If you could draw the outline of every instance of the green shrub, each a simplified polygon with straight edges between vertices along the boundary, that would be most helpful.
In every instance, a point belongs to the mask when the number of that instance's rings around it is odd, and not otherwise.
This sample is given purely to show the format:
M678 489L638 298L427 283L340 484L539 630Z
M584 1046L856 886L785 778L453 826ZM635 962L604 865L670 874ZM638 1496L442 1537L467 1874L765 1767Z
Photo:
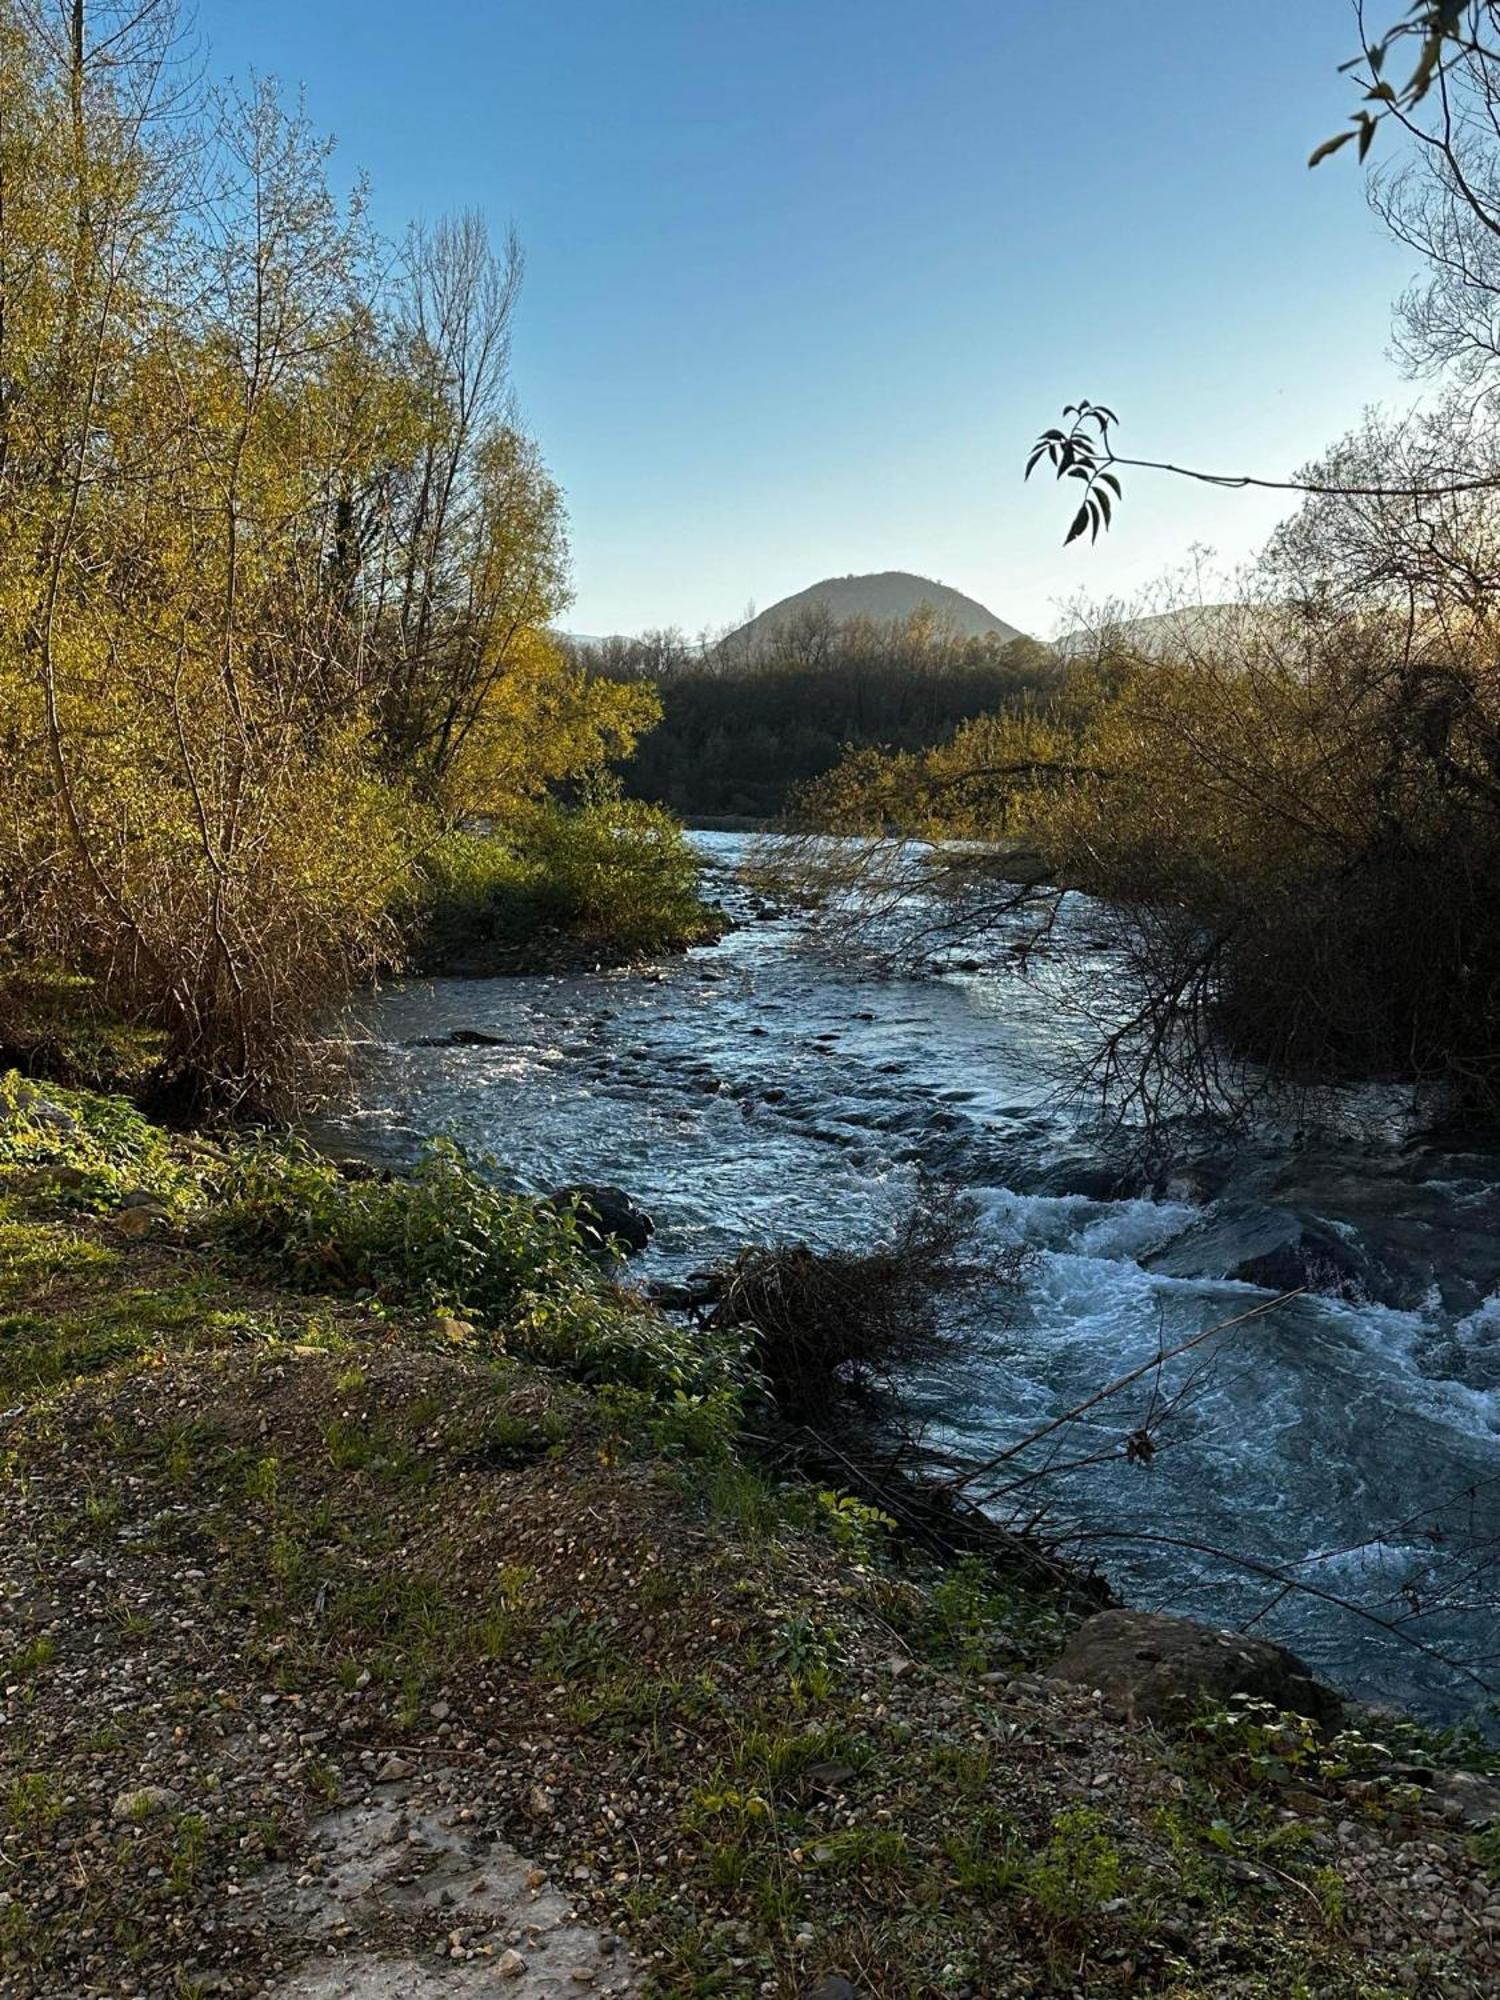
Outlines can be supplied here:
M979 1555L970 1554L947 1566L929 1590L897 1613L897 1623L924 1654L938 1662L971 1674L983 1673L1003 1662L1032 1662L1057 1651L1066 1630L1065 1614L1057 1600L1033 1589L1007 1588L1003 1579Z
M706 1393L690 1393L678 1387L666 1402L654 1400L645 1392L614 1380L601 1387L596 1403L597 1414L610 1443L624 1449L647 1448L661 1457L704 1460L722 1464L732 1461L742 1418L741 1399L733 1387L724 1386Z
M1068 1807L1056 1815L1049 1840L1029 1855L1022 1880L1024 1891L1045 1923L1071 1928L1096 1922L1103 1911L1129 1894L1134 1901L1145 1887L1139 1870L1130 1863L1113 1834L1105 1816L1095 1808L1080 1805Z
M509 842L494 835L455 829L437 842L421 861L414 880L396 914L420 969L438 969L464 953L525 933L531 900L527 865Z
M732 1384L734 1347L683 1329L609 1282L585 1252L573 1215L529 1197L505 1191L450 1141L434 1141L412 1173L387 1179L347 1179L335 1166L295 1143L248 1145L235 1156L222 1187L222 1203L211 1226L217 1239L281 1279L308 1289L351 1292L393 1307L462 1315L508 1350L591 1382L625 1383L659 1394L710 1394Z
M425 857L398 917L422 969L466 968L525 954L544 935L563 933L611 957L636 957L678 948L716 936L719 921L698 896L698 864L676 821L661 809L604 791L572 810L551 801L537 805L501 832L450 832Z
M559 925L645 953L715 936L718 925L698 896L698 864L677 822L661 808L606 793L571 812L552 806L538 808L519 835L520 853L536 872L542 905Z
M62 1197L82 1208L110 1208L128 1191L146 1191L168 1205L185 1203L196 1189L192 1176L174 1158L166 1135L121 1098L37 1083L12 1070L0 1076L0 1182L17 1187L51 1183Z

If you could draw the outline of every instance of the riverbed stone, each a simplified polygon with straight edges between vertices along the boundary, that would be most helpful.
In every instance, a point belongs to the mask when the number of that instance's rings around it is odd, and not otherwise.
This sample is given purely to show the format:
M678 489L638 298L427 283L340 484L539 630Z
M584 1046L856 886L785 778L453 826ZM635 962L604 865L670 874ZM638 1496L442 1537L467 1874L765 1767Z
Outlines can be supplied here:
M582 1235L598 1243L613 1243L630 1256L646 1250L655 1231L654 1219L624 1190L609 1184L581 1184L561 1187L553 1191L549 1199L558 1208L574 1207Z
M1500 1826L1500 1777L1462 1769L1452 1769L1434 1774L1429 1788L1446 1815L1476 1833Z
M1360 1249L1328 1226L1303 1217L1290 1208L1241 1202L1221 1202L1212 1212L1193 1223L1175 1239L1143 1260L1147 1269L1175 1278L1225 1278L1284 1293L1303 1289L1330 1296L1353 1299L1379 1295L1379 1279Z
M1340 1697L1317 1681L1298 1656L1277 1643L1159 1613L1113 1609L1096 1614L1079 1628L1060 1657L1046 1670L1052 1678L1086 1685L1100 1692L1109 1706L1132 1720L1167 1729L1181 1728L1206 1707L1241 1696L1265 1700L1330 1727L1343 1715Z

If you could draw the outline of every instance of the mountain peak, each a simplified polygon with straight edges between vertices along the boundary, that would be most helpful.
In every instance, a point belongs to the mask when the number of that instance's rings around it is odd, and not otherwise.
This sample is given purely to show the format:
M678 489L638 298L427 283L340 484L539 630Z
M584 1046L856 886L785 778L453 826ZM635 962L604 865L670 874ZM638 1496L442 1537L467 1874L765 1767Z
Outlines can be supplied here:
M926 607L943 625L962 637L994 636L1006 642L1024 635L965 593L932 579L900 570L829 577L777 602L731 634L725 645L755 653L765 648L781 628L814 611L824 611L836 624L864 618L880 625L905 620Z

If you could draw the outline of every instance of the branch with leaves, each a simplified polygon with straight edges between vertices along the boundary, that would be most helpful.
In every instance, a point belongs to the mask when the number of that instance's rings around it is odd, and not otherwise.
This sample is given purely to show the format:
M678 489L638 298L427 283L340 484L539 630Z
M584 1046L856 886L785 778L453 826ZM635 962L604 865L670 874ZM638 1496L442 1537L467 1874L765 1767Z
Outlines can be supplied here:
M1025 479L1045 460L1052 465L1057 478L1083 481L1083 499L1064 539L1065 546L1087 533L1093 542L1112 522L1114 505L1123 497L1118 468L1158 472L1227 490L1252 489L1313 497L1411 502L1500 490L1500 475L1390 483L1355 483L1309 479L1276 480L1255 475L1217 473L1164 460L1122 455L1114 449L1113 432L1119 420L1110 408L1085 400L1065 406L1063 418L1071 421L1067 429L1052 427L1042 433L1027 456Z
M1315 166L1354 142L1361 162L1368 156L1381 122L1391 118L1417 145L1447 204L1481 233L1500 237L1500 208L1494 200L1494 173L1476 173L1465 152L1465 102L1475 100L1480 112L1474 123L1487 167L1500 131L1500 0L1414 0L1403 17L1379 34L1366 30L1364 0L1355 0L1360 52L1341 68L1360 77L1365 99L1347 128L1314 147L1308 164ZM1029 452L1026 477L1046 461L1059 479L1081 483L1080 503L1070 520L1065 545L1087 536L1091 543L1110 527L1121 492L1120 469L1148 470L1230 490L1254 489L1306 497L1413 502L1491 491L1500 486L1498 476L1447 474L1415 482L1350 483L1210 472L1162 459L1121 455L1113 446L1118 417L1111 408L1085 399L1064 408L1062 425L1045 429ZM1425 249L1439 264L1451 251L1448 233L1402 223L1402 202L1388 195L1376 205L1398 239ZM1480 341L1492 340L1490 284L1475 276L1471 258L1462 265L1461 280L1479 297ZM1418 116L1428 99L1439 105L1435 117Z
M1356 140L1361 163L1369 153L1382 120L1394 114L1402 122L1436 89L1440 90L1449 71L1471 58L1493 54L1483 39L1484 22L1495 23L1497 9L1493 0L1414 0L1405 17L1373 40L1365 33L1363 4L1356 5L1362 45L1360 53L1341 66L1342 73L1361 74L1366 87L1362 108L1352 115L1348 128L1323 141L1310 155L1309 166L1315 166ZM1414 44L1417 54L1404 83L1393 83L1386 71L1393 60L1409 54Z

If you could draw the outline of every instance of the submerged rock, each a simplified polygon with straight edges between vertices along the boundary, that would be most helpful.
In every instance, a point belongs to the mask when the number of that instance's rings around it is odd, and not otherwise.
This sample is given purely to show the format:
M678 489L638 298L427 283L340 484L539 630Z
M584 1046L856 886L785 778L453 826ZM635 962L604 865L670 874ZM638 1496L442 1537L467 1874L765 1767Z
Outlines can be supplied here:
M1326 1225L1305 1219L1290 1209L1227 1201L1143 1261L1147 1269L1177 1278L1221 1277L1281 1292L1303 1289L1338 1298L1363 1299L1379 1293L1378 1276L1359 1247Z
M440 1035L419 1037L409 1041L404 1045L410 1048L484 1047L500 1047L505 1045L503 1037L475 1029L459 1028Z
M712 1307L723 1297L726 1278L720 1273L693 1274L684 1282L661 1281L644 1287L644 1297L664 1311L701 1311Z
M1203 1709L1242 1695L1261 1699L1325 1725L1336 1724L1344 1711L1340 1697L1317 1680L1300 1658L1279 1644L1164 1614L1112 1609L1086 1620L1048 1671L1050 1677L1097 1688L1111 1706L1132 1720L1167 1728L1182 1727Z

